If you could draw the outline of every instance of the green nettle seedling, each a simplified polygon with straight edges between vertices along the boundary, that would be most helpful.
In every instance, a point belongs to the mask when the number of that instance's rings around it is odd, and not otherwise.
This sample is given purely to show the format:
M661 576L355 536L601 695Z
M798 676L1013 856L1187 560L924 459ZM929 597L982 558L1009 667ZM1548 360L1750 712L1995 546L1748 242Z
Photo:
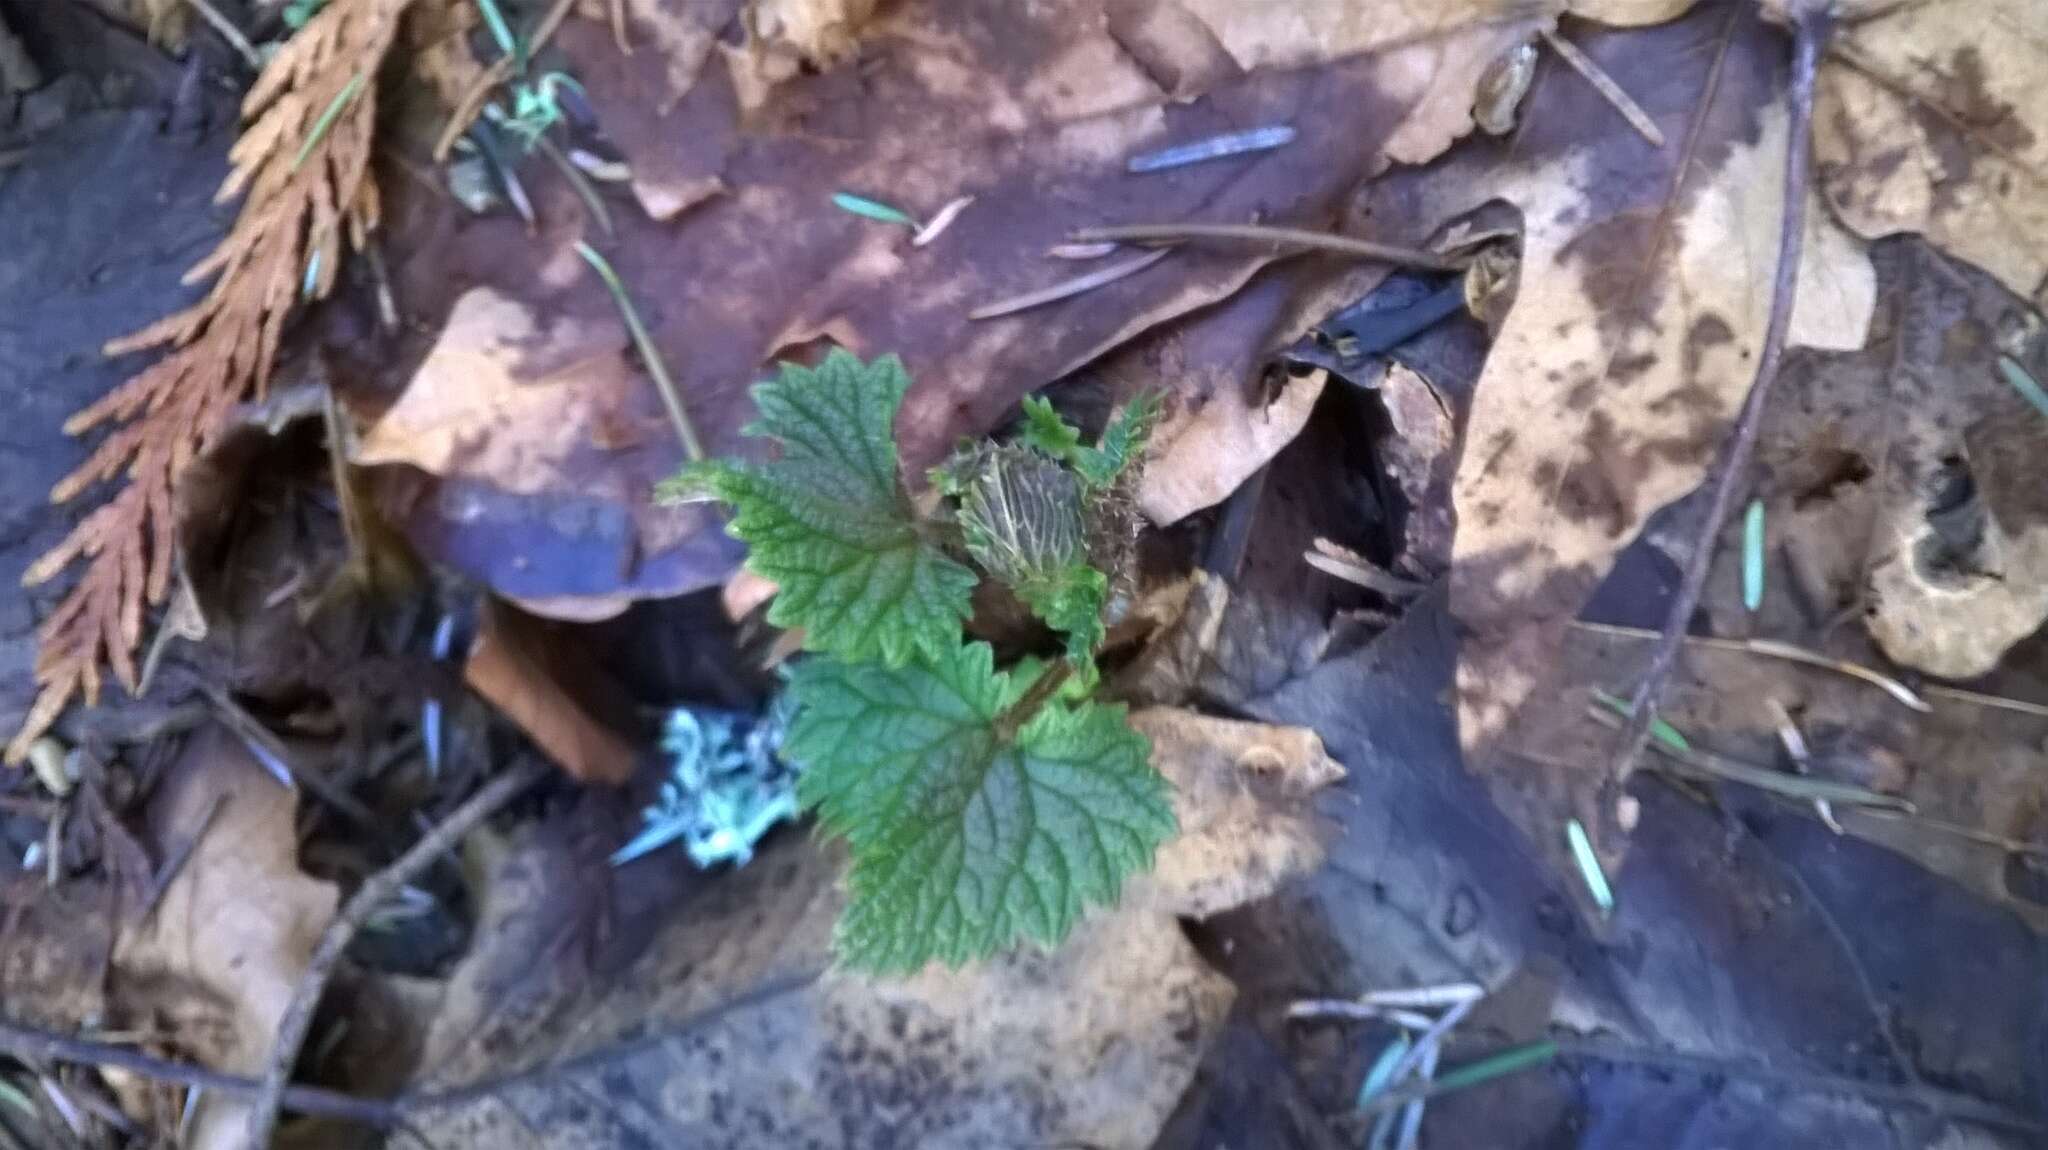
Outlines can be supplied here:
M711 461L690 466L664 490L673 499L713 497L733 506L731 533L750 545L748 567L779 586L769 621L802 631L807 651L789 686L797 708L784 751L803 766L798 797L852 848L851 899L837 931L841 960L874 971L909 971L936 959L955 965L986 957L1025 937L1052 945L1065 937L1087 906L1113 902L1127 874L1150 866L1156 847L1176 829L1165 780L1149 765L1149 742L1126 723L1124 707L1087 700L1113 570L1131 535L1129 473L1158 410L1149 399L1127 406L1092 448L1044 402L1027 402L1025 431L1011 444L968 444L932 474L940 505L920 516L901 476L891 427L910 381L895 356L866 363L837 350L815 369L790 365L754 392L761 420L750 432L780 441L774 462ZM962 639L979 566L1065 638L1065 657L1033 673L997 671L989 644Z

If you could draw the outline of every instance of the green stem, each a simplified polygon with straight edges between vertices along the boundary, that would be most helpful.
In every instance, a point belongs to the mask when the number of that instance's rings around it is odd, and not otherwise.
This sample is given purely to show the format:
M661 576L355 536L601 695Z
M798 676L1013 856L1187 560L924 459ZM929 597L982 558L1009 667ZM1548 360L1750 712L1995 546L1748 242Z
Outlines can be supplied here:
M658 350L640 317L623 283L607 260L587 243L579 241L576 246L578 253L597 273L610 291L639 352L653 378L681 441L687 458L693 462L701 461L705 455L696 432L675 385Z

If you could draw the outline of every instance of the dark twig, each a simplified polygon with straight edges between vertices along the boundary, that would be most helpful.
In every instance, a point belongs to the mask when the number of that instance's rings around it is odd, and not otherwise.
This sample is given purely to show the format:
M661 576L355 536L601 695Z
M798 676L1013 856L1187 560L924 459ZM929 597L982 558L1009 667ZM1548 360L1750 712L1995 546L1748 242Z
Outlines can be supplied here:
M138 921L138 927L146 926L171 884L202 842L217 817L230 799L225 792L216 792L195 829L188 839L173 850L157 873L145 898Z
M1745 476L1759 435L1762 413L1777 377L1792 314L1802 247L1810 160L1810 144L1815 75L1827 29L1823 17L1811 9L1799 12L1795 34L1790 98L1791 104L1778 261L1766 330L1756 376L1738 416L1735 429L1717 464L1709 507L1657 645L1632 700L1632 716L1625 727L1608 775L1616 785L1631 773L1647 741L1659 698L1674 668L1692 616L1701 598L1716 542L1733 503L1736 489Z
M553 770L545 760L532 758L498 777L469 798L437 828L363 884L324 933L281 1020L268 1066L247 1118L247 1146L269 1147L288 1080L308 1031L324 987L347 946L366 921L404 886L410 883L471 830Z
M408 1119L477 1102L523 1086L611 1067L686 1036L742 1010L750 1009L813 985L826 971L821 967L769 979L641 1037L599 1047L569 1058L454 1087L408 1092L392 1099L365 1098L317 1087L287 1085L280 1094L281 1108L300 1114L351 1121L377 1128L408 1130ZM0 1019L0 1053L27 1063L65 1063L122 1070L150 1080L206 1090L231 1098L258 1098L268 1084L261 1080L159 1058L126 1046L66 1036ZM415 1129L412 1136L425 1140Z
M1471 262L1466 259L1417 249L1379 243L1345 235L1298 228L1245 224L1183 224L1143 224L1079 229L1069 236L1071 242L1173 242L1185 240L1218 240L1306 249L1356 256L1404 266L1447 271L1461 270Z
M60 1035L0 1019L0 1052L27 1062L63 1062L123 1070L149 1079L212 1091L231 1097L254 1097L261 1085L258 1080L158 1058L128 1047ZM350 1120L381 1127L390 1125L398 1116L398 1108L390 1102L361 1098L319 1088L295 1086L285 1088L281 1100L283 1107L297 1113Z

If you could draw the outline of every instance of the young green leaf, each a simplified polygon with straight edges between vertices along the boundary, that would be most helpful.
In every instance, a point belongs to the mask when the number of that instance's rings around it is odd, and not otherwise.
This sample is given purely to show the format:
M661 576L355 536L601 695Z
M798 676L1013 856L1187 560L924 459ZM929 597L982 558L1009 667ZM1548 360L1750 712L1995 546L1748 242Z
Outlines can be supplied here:
M1125 724L1122 707L1052 701L1011 734L1005 710L1023 694L1023 685L994 669L991 648L979 642L890 671L813 658L798 669L791 687L799 707L785 750L805 767L798 789L805 805L817 807L825 830L847 837L852 847L851 902L840 923L838 943L843 961L873 971L911 971L935 959L954 965L989 956L1023 937L1053 945L1069 932L1086 907L1112 902L1129 872L1149 866L1157 846L1176 829L1165 781L1149 765L1149 743Z
M1072 466L1092 488L1103 489L1112 486L1127 468L1141 456L1152 429L1162 414L1161 400L1156 393L1143 392L1134 398L1113 418L1095 447L1077 449L1072 458Z
M1083 562L1077 562L1043 577L1017 585L1014 589L1021 600L1046 624L1066 635L1066 656L1078 664L1089 660L1106 635L1101 613L1108 595L1109 580L1103 572Z
M748 567L780 587L768 617L777 626L803 628L806 647L852 661L877 660L895 668L919 653L936 660L956 648L976 575L948 557L923 533L901 479L891 427L909 382L898 358L890 355L865 364L844 351L834 350L816 370L784 363L778 378L753 392L762 418L749 432L779 439L783 452L773 463L713 461L692 465L663 489L669 498L708 493L735 507L730 533L749 544Z
M1038 396L1024 398L1022 405L1025 422L1019 437L1026 445L1036 448L1052 458L1064 462L1074 458L1080 447L1080 431L1061 417L1048 400Z

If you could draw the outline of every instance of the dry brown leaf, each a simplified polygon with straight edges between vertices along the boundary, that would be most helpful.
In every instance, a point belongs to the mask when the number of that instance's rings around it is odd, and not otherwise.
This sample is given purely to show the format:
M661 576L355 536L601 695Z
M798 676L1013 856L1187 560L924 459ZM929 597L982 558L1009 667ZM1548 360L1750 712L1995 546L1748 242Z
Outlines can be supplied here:
M1286 378L1279 395L1269 402L1253 388L1241 386L1220 387L1209 404L1177 408L1155 431L1152 460L1140 477L1139 507L1155 525L1166 526L1224 500L1301 431L1321 395L1328 375L1318 368L1305 376Z
M66 423L74 435L106 424L114 426L84 463L56 486L52 498L69 501L102 481L125 478L126 485L29 569L23 582L43 583L80 558L88 562L76 585L39 628L38 699L6 752L11 763L74 697L96 701L104 665L132 692L138 679L134 657L146 602L162 601L173 561L174 501L178 478L250 392L260 397L267 385L287 316L303 294L324 298L334 286L345 242L359 247L381 213L369 166L378 108L375 74L413 0L333 0L275 55L243 102L247 126L229 156L233 166L219 198L247 194L234 228L187 278L219 277L200 303L107 346L109 355L165 347L168 353Z
M1790 353L1761 423L1751 493L1767 507L1764 598L1754 612L1743 602L1743 525L1731 522L1717 541L1703 601L1704 631L1726 638L1772 638L1894 675L1884 648L1909 634L1916 663L1963 656L2008 664L1976 688L1991 696L2037 697L2040 613L2014 614L2048 577L2041 547L2048 530L2048 473L2039 450L2039 415L1996 374L2000 325L2027 305L1981 271L1967 268L1960 283L1916 237L1880 243L1874 252L1881 298L1868 347L1845 353ZM2048 773L2043 773L2040 709L1925 687L1926 715L1847 675L1696 639L1686 644L1663 715L1699 747L1793 775L1770 704L1785 707L1816 756L1810 775L1893 793L1914 803L1921 820L1833 809L1842 825L2047 923L2038 891L2026 907L2018 849L2048 847ZM1646 658L1650 635L1573 623L1547 655L1558 689L1522 712L1505 771L1522 788L1567 811L1597 784L1613 734L1586 717L1593 687L1623 696ZM1683 555L1696 529L1649 534L1651 545ZM2048 371L2048 345L2025 350L2030 369ZM1973 540L1984 550L1929 542Z
M1791 712L1817 758L1807 773L1814 778L1876 790L1911 802L1914 817L1835 803L1829 813L1848 833L1882 844L2022 915L2037 929L2048 929L2048 905L2014 880L2024 867L2009 843L2041 856L2048 853L2048 759L2039 743L2040 718L1954 698L1935 698L1931 715L1916 715L1853 679L1824 670L1727 649L1693 645L1685 653L1686 674L1659 712L1694 743L1769 769L1785 769L1772 702ZM1558 655L1564 673L1581 686L1562 696L1555 716L1522 748L1543 758L1602 762L1611 731L1581 717L1592 703L1584 684L1614 686L1636 672L1649 640L1573 628Z
M1743 4L1711 4L1671 26L1584 36L1580 42L1663 126L1668 142L1661 150L1644 141L1574 71L1547 66L1523 105L1523 121L1512 143L1470 145L1430 170L1372 191L1366 208L1376 220L1423 218L1438 227L1498 196L1521 209L1524 228L1519 294L1486 361L1469 418L1455 488L1458 523L1452 580L1453 610L1474 632L1464 645L1459 680L1461 735L1478 762L1492 762L1498 743L1527 701L1550 687L1558 632L1653 511L1697 486L1752 378L1775 266L1787 118L1781 94L1785 41ZM1812 211L1791 338L1810 347L1860 347L1875 293L1866 256L1821 213Z
M1815 152L1821 186L1845 225L1870 238L1902 232L1919 232L1943 250L1984 268L2038 307L2048 302L2048 43L2041 38L2041 9L2027 0L1955 0L1939 4L1858 4L1842 15L1817 81Z
M1248 4L1232 0L1160 0L1159 6L1193 18L1243 69L1271 66L1298 66L1362 52L1376 51L1490 23L1514 23L1540 17L1550 21L1567 14L1618 26L1660 24L1684 14L1697 0L1375 0L1299 0L1286 4Z
M198 842L146 923L127 929L117 946L112 986L120 1027L173 1035L185 1056L216 1069L249 1075L264 1070L274 1034L316 944L336 910L338 893L332 884L307 877L299 868L295 816L297 801L224 728L208 727L195 736L171 767L151 802L147 820L162 857L199 834ZM188 1146L223 1150L239 1146L244 1110L240 1104L212 1092L199 1101ZM209 827L204 818L216 801L221 804Z
M1317 734L1307 729L1216 718L1177 708L1147 708L1132 713L1130 724L1152 742L1154 765L1171 781L1179 833L1159 849L1152 871L1134 879L1124 901L1135 906L1152 906L1181 917L1205 918L1270 894L1284 876L1309 873L1322 863L1324 851L1312 821L1304 813L1316 792L1344 776L1343 768L1327 755Z
M588 620L618 614L635 598L683 594L711 582L699 573L730 562L735 546L722 538L708 509L658 507L652 489L675 467L674 431L656 397L624 358L629 338L613 312L544 322L525 302L484 287L463 294L408 388L362 438L354 462L363 467L411 469L379 478L383 507L394 522L411 525L414 542L430 556L464 566L475 537L505 531L504 552L492 555L495 588L548 615Z
M1236 991L1194 950L1177 915L1214 912L1264 894L1322 858L1308 809L1312 792L1338 774L1313 733L1152 709L1136 719L1159 740L1157 763L1175 782L1184 838L1163 848L1159 872L1114 909L1091 915L1054 951L1025 947L960 971L932 968L908 978L872 979L827 969L831 925L841 903L838 851L797 833L776 836L749 866L697 889L683 913L667 913L643 952L598 954L593 979L577 931L597 902L578 882L572 828L536 836L495 872L474 952L456 972L424 1061L446 1085L546 1065L555 1067L423 1116L426 1135L445 1144L619 1145L626 1142L716 1148L792 1145L958 1147L1151 1146L1229 1010ZM638 904L676 908L676 890L632 885L664 880L658 868L645 864L620 873L616 914L624 921ZM691 1017L773 984L783 987L714 1020ZM604 1091L605 1106L588 1105L591 1089Z
M1456 99L1432 87L1435 66L1490 60L1534 26L1493 26L1317 68L1222 79L1191 105L1169 74L1197 74L1206 61L1128 54L1108 26L1102 0L969 10L931 0L885 5L862 33L861 61L783 82L742 122L730 56L713 57L667 119L651 119L621 77L645 68L663 85L666 65L649 49L623 62L602 26L571 20L558 37L605 125L637 171L674 173L659 185L688 199L714 182L732 189L659 223L622 213L607 254L636 300L711 452L759 451L735 434L751 413L746 391L780 355L802 354L822 334L864 356L900 353L915 383L897 425L907 471L918 476L963 434L983 433L1012 414L1020 397L1165 324L1230 297L1277 257L1265 250L1183 250L1145 272L1069 301L982 323L965 319L974 307L1072 278L1078 268L1042 254L1078 226L1165 218L1273 219L1327 226L1348 189L1389 162L1388 143L1430 108L1469 113L1470 92ZM445 298L447 283L482 284L523 299L543 330L559 315L609 316L614 305L570 253L582 208L566 188L538 188L544 231L538 246L509 218L451 221L444 197L428 202L401 187L391 248L401 297ZM519 597L603 594L620 585L620 565L580 561L572 572L515 569L507 552L541 563L510 511L458 516L461 499L420 499L408 532L420 548L465 536L453 565ZM1123 171L1125 157L1143 149L1278 119L1294 123L1300 138L1276 152L1140 178ZM936 243L913 249L908 231L854 216L830 203L844 189L926 216L961 195L977 197ZM1190 409L1253 378L1202 366L1186 378L1156 377ZM732 555L704 551L659 593L724 578ZM607 480L584 471L560 477L566 494L602 487ZM1250 400L1235 400L1248 424L1262 417ZM1304 276L1302 292L1331 281Z
M750 15L753 34L765 42L788 45L814 66L830 66L843 60L853 50L862 27L874 17L880 0L753 0Z

